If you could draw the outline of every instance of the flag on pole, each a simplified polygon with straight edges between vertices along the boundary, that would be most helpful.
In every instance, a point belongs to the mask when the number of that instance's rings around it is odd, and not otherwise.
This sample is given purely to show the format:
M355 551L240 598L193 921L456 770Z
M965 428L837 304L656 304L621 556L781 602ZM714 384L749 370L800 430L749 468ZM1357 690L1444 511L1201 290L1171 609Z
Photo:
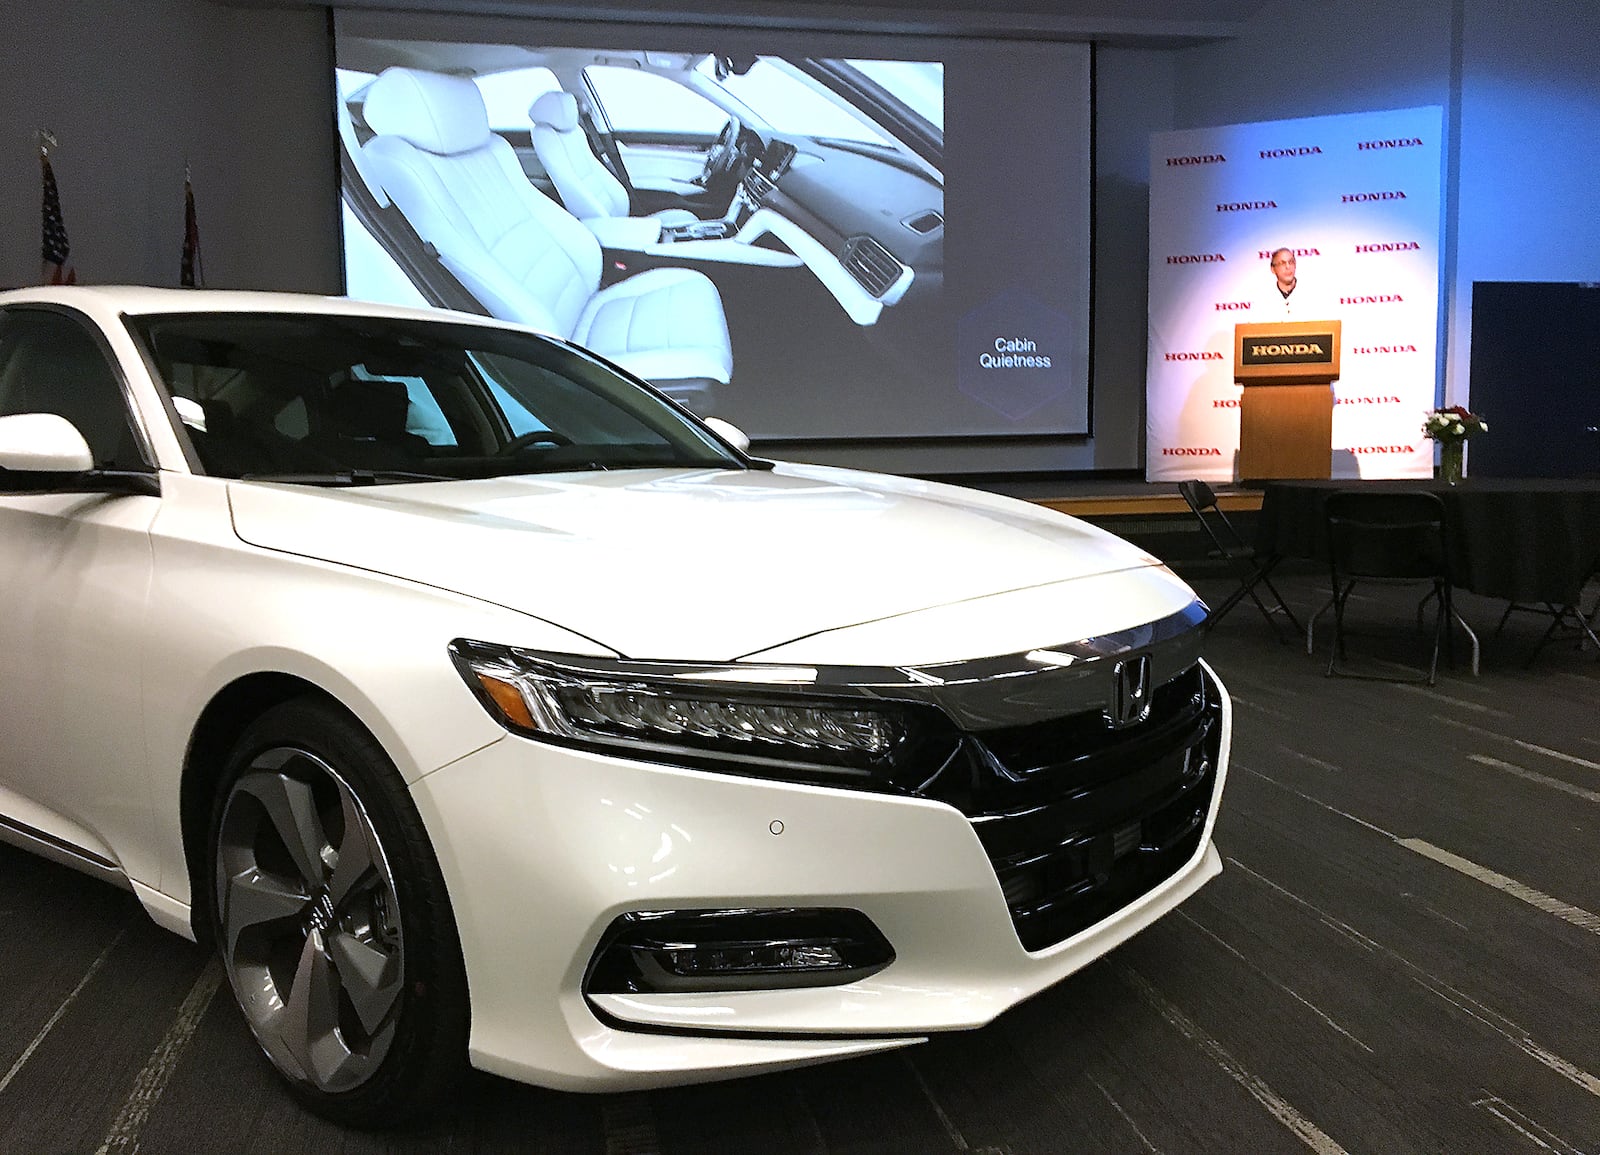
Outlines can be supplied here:
M191 181L186 171L184 186L185 200L184 229L180 270L180 284L184 287L204 286L203 262L201 256L194 194Z
M67 266L70 247L64 224L57 184L47 151L41 148L42 180L42 282L49 284L72 284L76 282L75 271Z

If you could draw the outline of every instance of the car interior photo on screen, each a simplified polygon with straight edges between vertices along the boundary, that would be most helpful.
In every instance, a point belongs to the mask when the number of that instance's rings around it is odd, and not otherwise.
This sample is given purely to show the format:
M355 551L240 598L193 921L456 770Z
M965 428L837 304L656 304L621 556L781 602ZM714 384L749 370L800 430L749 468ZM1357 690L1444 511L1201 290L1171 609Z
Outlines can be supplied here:
M933 482L755 458L734 425L695 417L627 368L631 358L479 315L265 292L59 287L0 292L0 839L128 889L158 925L213 946L255 1042L302 1103L348 1124L385 1125L436 1105L468 1067L559 1090L628 1090L753 1074L888 1050L983 1024L1097 959L1186 900L1222 869L1211 839L1230 755L1231 702L1200 653L1205 607L1158 559L1106 532L1041 506ZM669 380L719 380L713 343L650 353ZM742 183L807 155L736 139ZM689 294L716 333L715 291L686 274L665 291Z
M567 337L613 360L703 415L725 415L744 382L802 391L814 357L803 346L843 346L884 373L916 378L946 369L928 341L940 331L944 236L942 64L917 62L365 40L341 39L338 84L347 267L352 295L401 303L424 302L477 311Z

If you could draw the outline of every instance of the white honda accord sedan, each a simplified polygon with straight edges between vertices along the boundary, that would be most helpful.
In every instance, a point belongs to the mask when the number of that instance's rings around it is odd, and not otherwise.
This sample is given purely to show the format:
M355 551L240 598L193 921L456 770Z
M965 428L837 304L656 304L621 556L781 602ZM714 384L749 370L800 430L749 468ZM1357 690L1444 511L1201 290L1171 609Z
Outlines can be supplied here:
M288 295L78 287L0 293L0 838L126 887L162 926L215 944L244 1016L266 1056L304 1103L341 1121L381 1124L435 1103L466 1065L558 1089L630 1089L765 1071L903 1046L934 1032L976 1027L1075 971L1171 910L1221 869L1211 836L1229 756L1230 702L1199 653L1204 607L1159 561L1102 531L1033 505L915 480L753 459L732 426L705 424L582 348L487 319Z

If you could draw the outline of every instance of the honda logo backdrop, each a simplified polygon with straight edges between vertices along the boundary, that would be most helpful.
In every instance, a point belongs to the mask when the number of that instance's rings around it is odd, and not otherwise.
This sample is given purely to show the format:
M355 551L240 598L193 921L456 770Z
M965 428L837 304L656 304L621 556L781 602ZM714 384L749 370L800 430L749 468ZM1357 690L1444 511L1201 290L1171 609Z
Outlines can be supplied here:
M1332 474L1336 477L1426 477L1432 473L1432 443L1421 436L1422 415L1434 406L1440 265L1441 109L1430 107L1159 133L1152 138L1147 413L1147 479L1235 480L1241 388L1233 381L1233 334L1236 323L1341 320L1343 328L1341 376L1334 389ZM1294 287L1286 299L1279 288L1272 255L1284 248L1293 259Z

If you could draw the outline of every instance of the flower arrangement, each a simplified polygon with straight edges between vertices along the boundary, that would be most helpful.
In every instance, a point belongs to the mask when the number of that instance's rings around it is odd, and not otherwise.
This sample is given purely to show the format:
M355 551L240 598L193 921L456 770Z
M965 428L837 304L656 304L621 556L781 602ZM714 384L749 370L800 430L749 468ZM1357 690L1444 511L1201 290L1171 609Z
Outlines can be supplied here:
M1459 405L1426 413L1422 430L1425 436L1446 445L1460 443L1479 433L1486 433L1489 427L1483 419Z

